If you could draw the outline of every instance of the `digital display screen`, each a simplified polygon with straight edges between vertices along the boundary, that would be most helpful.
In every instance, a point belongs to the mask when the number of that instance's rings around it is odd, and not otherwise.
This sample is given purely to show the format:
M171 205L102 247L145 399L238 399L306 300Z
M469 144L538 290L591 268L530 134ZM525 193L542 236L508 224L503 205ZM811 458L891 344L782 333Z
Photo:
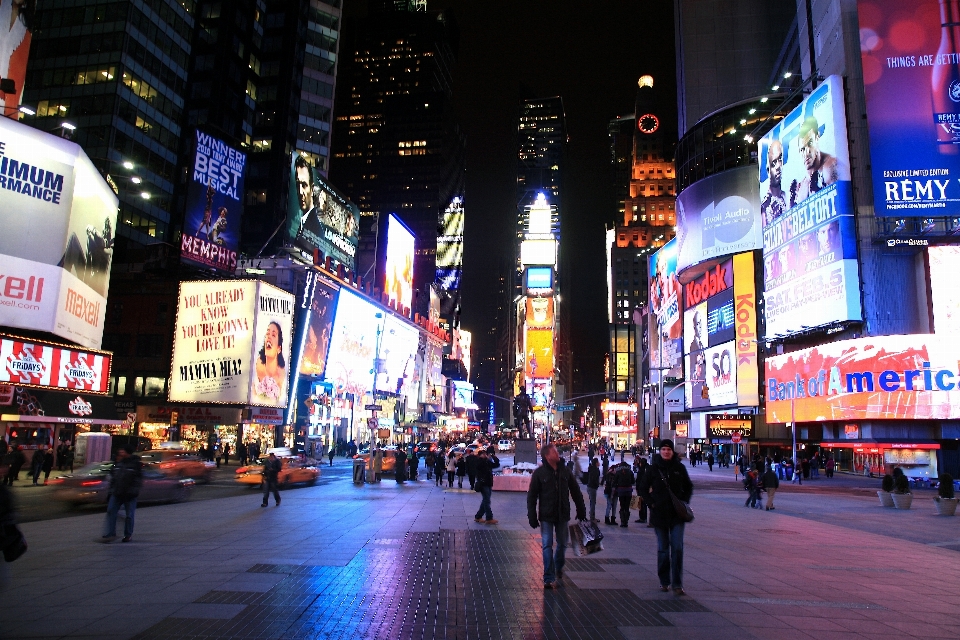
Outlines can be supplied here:
M534 329L552 329L555 323L554 314L554 301L553 297L527 297L526 302L526 314L525 321L527 328Z
M555 266L557 261L557 241L548 239L546 240L523 240L521 243L521 264L526 265L544 265Z
M526 269L526 289L553 289L553 269L550 267L530 267Z
M525 349L525 356L526 364L525 369L527 378L552 378L554 367L554 356L553 331L546 329L526 330Z
M461 381L453 381L454 389L454 397L453 395L454 408L458 408L467 409L475 407L474 398L474 392L475 388L473 384Z
M842 78L831 75L766 135L761 139L759 147L759 174L763 231L766 337L777 337L836 322L861 319L859 281Z
M934 320L934 333L942 335L951 334L960 336L960 289L957 285L956 277L960 270L960 246L934 246L927 249L928 254L933 316Z
M706 407L714 407L737 404L737 380L736 347L733 341L699 351L695 351L686 356L689 375L685 387L687 407L694 409Z
M463 260L464 211L462 197L456 196L443 213L442 232L438 237L437 244L436 264L438 268L462 267Z
M302 375L323 377L332 333L337 297L340 288L317 279L314 271L310 270L302 304L298 312L305 315L303 329L304 333L301 337L301 352L298 370Z
M682 290L677 275L677 242L674 238L649 258L649 273L651 274L649 298L650 302L650 357L651 367L665 370L665 376L676 377L681 376L683 341Z
M409 231L396 215L390 214L387 227L387 245L384 280L384 292L388 295L390 303L400 308L410 308L412 303L415 247L415 238L413 233Z
M352 393L359 396L371 391L373 386L373 367L376 351L377 335L383 324L383 319L375 317L379 310L375 305L344 287L340 292L338 297L331 341L324 375L326 380L344 388L345 392Z
M379 354L382 363L377 378L377 390L391 394L408 395L407 385L413 382L415 374L415 361L417 353L419 340L419 333L416 328L400 320L389 313L385 319L383 336L381 336Z

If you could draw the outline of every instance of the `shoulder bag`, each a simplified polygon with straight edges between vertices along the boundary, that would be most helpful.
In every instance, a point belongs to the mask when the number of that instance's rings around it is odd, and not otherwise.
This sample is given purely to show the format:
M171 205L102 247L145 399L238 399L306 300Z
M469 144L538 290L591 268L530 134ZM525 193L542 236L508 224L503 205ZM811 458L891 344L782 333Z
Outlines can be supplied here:
M694 515L689 505L678 498L672 491L666 478L661 470L658 470L669 495L674 509L677 516L681 521L686 523L694 521Z

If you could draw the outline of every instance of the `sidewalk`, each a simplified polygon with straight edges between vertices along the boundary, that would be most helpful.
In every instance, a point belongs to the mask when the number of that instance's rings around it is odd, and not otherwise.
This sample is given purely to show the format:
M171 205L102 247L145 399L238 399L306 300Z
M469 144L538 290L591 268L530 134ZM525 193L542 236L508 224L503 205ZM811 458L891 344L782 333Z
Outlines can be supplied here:
M437 489L432 482L356 486L346 481L283 492L282 507L259 508L259 494L139 510L133 543L97 544L103 514L22 525L31 550L10 566L13 581L0 600L0 638L28 638L447 638L748 639L752 638L829 639L957 638L956 595L960 590L960 519L932 517L933 506L917 496L913 511L894 511L858 495L778 494L776 513L742 508L743 491L696 490L692 504L697 517L686 533L684 599L657 591L654 531L633 523L628 529L604 526L604 552L585 558L569 556L562 589L542 590L539 535L527 526L524 494L494 493L493 506L497 527L473 523L478 493ZM886 533L857 530L865 522ZM928 540L907 540L918 531Z

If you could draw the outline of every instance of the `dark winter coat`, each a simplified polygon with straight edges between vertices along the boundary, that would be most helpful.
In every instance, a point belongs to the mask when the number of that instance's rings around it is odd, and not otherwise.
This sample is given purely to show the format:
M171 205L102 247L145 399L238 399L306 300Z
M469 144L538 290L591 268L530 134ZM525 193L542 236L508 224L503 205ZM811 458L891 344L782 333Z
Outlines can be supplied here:
M693 486L686 469L676 455L669 462L658 457L653 464L649 466L644 477L637 487L639 494L651 508L650 523L655 527L668 527L682 522L676 514L667 486L681 500L689 503L693 492Z
M779 486L779 480L776 473L772 469L768 469L764 474L762 478L762 484L765 489L777 489Z
M478 457L476 465L476 474L475 487L493 487L493 469L500 467L500 462L496 455L490 455L490 458Z
M600 469L594 465L590 465L587 474L587 487L593 489L599 488L600 482Z
M129 455L113 465L110 474L110 492L118 499L124 501L134 499L139 495L143 482L142 463L140 457L135 455Z
M621 496L628 496L632 495L635 478L630 466L624 463L622 463L615 468L614 483L614 495Z
M282 468L282 463L280 459L275 457L272 459L268 457L264 463L263 474L264 479L269 482L276 482L279 474Z
M585 519L586 509L581 491L576 480L563 464L558 463L556 471L548 464L544 463L533 473L527 495L528 520L532 526L536 522L564 523L570 520L570 498L572 497L576 506L576 515L578 519Z

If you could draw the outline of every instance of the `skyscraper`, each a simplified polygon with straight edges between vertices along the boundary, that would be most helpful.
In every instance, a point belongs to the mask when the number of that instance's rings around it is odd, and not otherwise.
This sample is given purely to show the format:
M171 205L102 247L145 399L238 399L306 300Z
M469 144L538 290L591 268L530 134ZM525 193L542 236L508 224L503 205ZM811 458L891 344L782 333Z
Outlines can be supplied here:
M369 16L349 26L345 35L334 126L334 151L330 177L361 209L361 244L358 254L358 272L368 281L383 264L387 215L394 213L416 234L416 254L414 268L414 311L425 315L429 299L427 289L437 276L437 237L443 234L443 213L457 197L461 197L460 207L469 216L469 203L462 200L464 183L465 139L452 113L452 90L459 36L455 22L449 12L425 11L422 3L386 2L372 4ZM446 304L448 315L457 311ZM378 284L383 275L376 273Z

